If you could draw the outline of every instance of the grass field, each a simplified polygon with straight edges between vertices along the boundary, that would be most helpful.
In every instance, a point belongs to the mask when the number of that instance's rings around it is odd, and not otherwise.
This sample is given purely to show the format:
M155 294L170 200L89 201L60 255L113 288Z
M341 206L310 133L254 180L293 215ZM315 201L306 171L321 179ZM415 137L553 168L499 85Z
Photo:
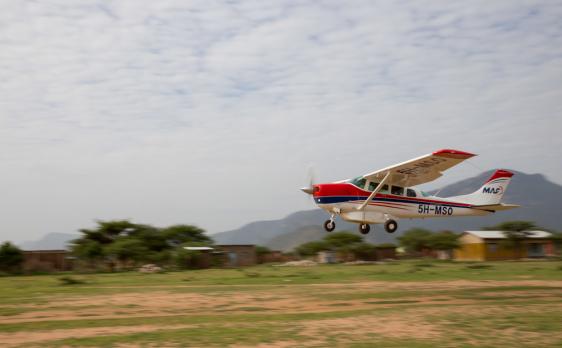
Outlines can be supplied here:
M71 280L61 281L62 275L45 276L0 277L0 347L66 347L70 346L161 347L251 347L327 347L562 347L562 262L523 262L463 263L420 261L401 261L377 265L294 267L261 266L238 270L205 270L146 275L132 272L128 273L84 275L67 275Z

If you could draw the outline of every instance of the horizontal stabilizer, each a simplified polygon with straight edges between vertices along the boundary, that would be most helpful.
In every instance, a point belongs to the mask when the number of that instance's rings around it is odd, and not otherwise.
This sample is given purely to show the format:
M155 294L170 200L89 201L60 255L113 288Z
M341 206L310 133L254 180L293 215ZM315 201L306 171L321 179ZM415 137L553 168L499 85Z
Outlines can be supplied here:
M520 207L520 206L521 205L500 203L501 204L485 205L477 205L472 207L472 208L490 211L499 211L508 210Z

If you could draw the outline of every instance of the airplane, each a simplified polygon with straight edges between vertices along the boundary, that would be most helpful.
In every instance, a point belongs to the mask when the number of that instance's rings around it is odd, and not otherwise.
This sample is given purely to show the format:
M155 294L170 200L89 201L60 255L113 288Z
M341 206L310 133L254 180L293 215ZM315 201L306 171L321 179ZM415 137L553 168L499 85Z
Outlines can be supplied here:
M324 228L328 233L336 228L335 220L337 215L347 222L359 223L359 233L368 234L370 230L370 224L384 224L385 232L392 233L398 229L397 219L427 218L465 216L482 216L501 211L519 207L520 205L500 203L513 174L506 170L499 169L474 193L445 198L434 196L414 188L414 186L430 182L442 176L444 171L476 155L463 151L448 149L442 149L426 155L351 179L331 183L315 184L302 188L303 192L312 195L316 204L331 215L324 224Z

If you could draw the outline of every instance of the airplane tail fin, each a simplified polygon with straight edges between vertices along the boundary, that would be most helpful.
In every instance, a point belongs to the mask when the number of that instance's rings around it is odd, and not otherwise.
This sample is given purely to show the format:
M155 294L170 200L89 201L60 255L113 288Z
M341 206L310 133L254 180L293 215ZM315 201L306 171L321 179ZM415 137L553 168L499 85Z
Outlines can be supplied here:
M473 193L461 196L454 197L456 200L474 205L483 206L488 206L499 205L507 187L511 180L511 178L514 174L506 170L500 170L495 171L491 177L485 182L483 186Z

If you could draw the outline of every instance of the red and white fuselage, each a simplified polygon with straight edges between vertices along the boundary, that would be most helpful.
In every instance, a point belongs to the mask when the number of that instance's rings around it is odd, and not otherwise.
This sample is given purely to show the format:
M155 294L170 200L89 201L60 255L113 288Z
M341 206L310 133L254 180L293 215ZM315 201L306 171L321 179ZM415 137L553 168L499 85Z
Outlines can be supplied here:
M396 220L403 218L429 218L461 216L483 216L499 210L511 209L518 206L502 204L501 199L514 173L505 170L498 170L476 191L470 194L445 198L430 195L413 187L403 186L409 182L427 182L441 175L442 171L474 155L469 153L453 150L441 150L431 154L357 178L338 182L312 185L309 189L304 187L303 191L312 194L315 202L319 207L327 211L333 217L324 225L328 231L336 216L340 216L344 220L361 224L360 230L364 233L368 233L368 224L384 223L388 232L393 232L397 226Z

